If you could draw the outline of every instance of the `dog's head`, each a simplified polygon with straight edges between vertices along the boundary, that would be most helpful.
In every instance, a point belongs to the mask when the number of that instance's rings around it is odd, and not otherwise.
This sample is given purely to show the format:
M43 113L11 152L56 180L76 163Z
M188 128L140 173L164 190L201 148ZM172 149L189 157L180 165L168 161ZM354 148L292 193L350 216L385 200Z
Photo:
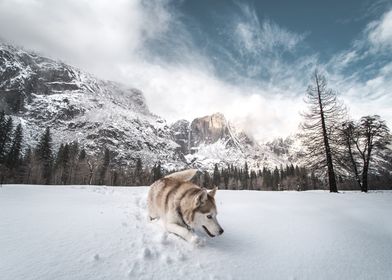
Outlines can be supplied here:
M217 211L214 197L218 188L214 188L213 190L209 191L203 189L198 193L195 196L193 200L194 214L193 218L192 225L195 229L203 230L211 237L215 237L215 236L223 234L224 230L222 228L219 224L217 218Z
M165 177L167 179L173 180L181 184L191 184L192 189L197 191L189 193L184 197L180 203L184 206L183 209L184 213L182 213L184 220L191 228L205 231L210 237L214 237L220 235L224 232L217 220L217 211L214 197L218 188L208 191L205 189L188 182L194 177L197 172L197 169L190 169L171 174Z

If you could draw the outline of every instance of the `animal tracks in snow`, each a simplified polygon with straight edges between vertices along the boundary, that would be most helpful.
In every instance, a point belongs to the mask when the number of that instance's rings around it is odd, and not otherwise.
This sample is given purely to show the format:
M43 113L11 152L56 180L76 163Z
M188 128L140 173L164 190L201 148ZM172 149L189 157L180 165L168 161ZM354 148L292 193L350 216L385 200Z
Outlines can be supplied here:
M104 219L109 219L111 223L115 222L115 226L112 226L118 236L109 242L107 241L103 244L106 248L100 248L91 255L89 260L95 268L103 268L111 263L113 257L120 259L118 268L125 279L152 279L163 272L167 275L171 275L175 272L176 277L169 279L178 279L181 275L186 278L187 274L187 269L198 266L200 272L205 273L206 268L201 266L198 257L197 251L201 249L199 243L205 244L205 240L201 238L195 244L186 242L176 235L166 232L162 226L161 221L157 220L151 222L147 218L147 190L134 192L124 188L91 187L83 189L83 191L88 191L100 196L103 202L99 202L98 214ZM99 233L94 233L94 239L99 240L103 240ZM111 200L115 200L117 204L105 204ZM205 279L211 278L207 272Z

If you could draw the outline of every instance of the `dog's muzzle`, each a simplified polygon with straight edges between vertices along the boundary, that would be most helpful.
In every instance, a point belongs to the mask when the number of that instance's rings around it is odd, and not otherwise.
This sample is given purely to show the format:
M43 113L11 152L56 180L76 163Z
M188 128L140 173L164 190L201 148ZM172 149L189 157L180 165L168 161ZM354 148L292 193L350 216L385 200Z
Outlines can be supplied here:
M215 235L211 234L209 230L208 231L207 227L205 227L204 225L202 226L206 233L211 237L215 237Z
M215 237L215 235L214 235L208 230L206 226L202 225L204 226L202 226L206 233L211 237ZM225 231L221 228L220 227L219 234L217 235L222 235L224 232Z

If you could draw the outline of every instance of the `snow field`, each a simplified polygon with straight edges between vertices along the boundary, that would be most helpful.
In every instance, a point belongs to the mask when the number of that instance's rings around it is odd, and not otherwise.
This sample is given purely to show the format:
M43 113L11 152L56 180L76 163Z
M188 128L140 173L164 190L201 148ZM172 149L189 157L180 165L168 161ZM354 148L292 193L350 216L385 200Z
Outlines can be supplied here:
M201 234L206 242L204 247L196 247L171 234L165 233L159 224L146 222L146 198L148 189L144 187L121 188L115 187L45 186L7 185L0 188L0 275L2 280L27 279L246 279L389 279L392 274L392 192L377 192L366 194L351 192L335 194L320 191L308 192L278 192L218 191L216 198L218 206L218 219L225 231L224 235L212 239Z

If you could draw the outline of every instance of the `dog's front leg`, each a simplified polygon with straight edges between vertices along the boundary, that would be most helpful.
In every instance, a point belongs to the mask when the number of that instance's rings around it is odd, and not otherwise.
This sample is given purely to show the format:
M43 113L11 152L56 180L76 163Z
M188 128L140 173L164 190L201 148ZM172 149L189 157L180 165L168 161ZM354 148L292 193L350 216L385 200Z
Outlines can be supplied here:
M199 239L197 236L198 235L193 234L191 231L184 227L174 223L166 223L165 226L167 231L175 234L181 237L187 241L190 242L194 243L198 243Z

